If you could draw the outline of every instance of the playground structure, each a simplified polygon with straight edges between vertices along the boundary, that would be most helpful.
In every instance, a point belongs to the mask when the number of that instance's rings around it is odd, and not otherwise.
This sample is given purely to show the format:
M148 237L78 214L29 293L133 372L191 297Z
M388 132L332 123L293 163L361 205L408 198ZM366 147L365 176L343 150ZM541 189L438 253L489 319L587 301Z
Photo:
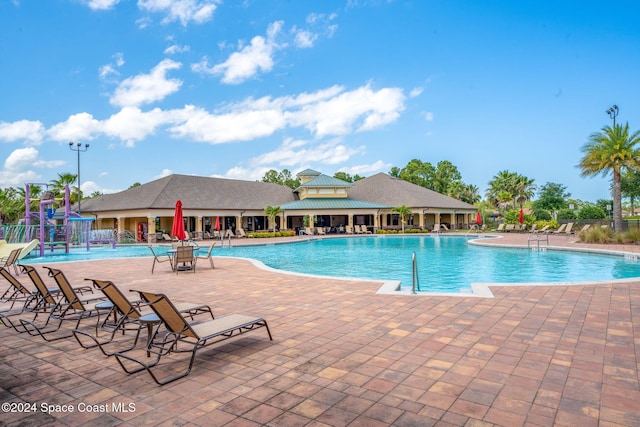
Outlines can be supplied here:
M25 191L25 217L16 225L2 225L2 237L9 245L28 244L30 252L35 247L34 240L39 240L40 257L44 256L47 246L53 252L56 247L64 246L65 253L69 253L71 245L86 245L86 249L90 251L90 245L98 243L110 243L114 249L116 244L113 234L113 230L91 230L93 218L86 218L70 210L70 194L69 187L65 186L64 198L56 199L52 191L45 191L39 202L39 210L35 212L31 211L31 200L30 189L32 185L45 185L48 189L48 184L26 184ZM64 206L64 215L56 217L55 201L62 201ZM62 225L57 224L56 220L62 220ZM37 225L31 223L37 221Z

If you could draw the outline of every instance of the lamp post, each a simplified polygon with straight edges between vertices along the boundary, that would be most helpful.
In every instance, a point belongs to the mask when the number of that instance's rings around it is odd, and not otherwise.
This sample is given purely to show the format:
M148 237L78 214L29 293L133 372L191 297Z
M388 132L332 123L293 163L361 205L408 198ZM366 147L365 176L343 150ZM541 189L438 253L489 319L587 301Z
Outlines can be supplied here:
M619 110L618 106L614 104L613 106L606 110L606 113L609 114L610 117L613 121L613 126L615 129L616 122L616 118L619 112Z
M74 144L73 142L69 142L69 148L73 151L77 151L77 167L78 175L77 173L78 183L78 214L82 213L81 212L81 193L80 186L81 182L80 177L80 153L87 151L90 145L88 144L84 144L78 143Z

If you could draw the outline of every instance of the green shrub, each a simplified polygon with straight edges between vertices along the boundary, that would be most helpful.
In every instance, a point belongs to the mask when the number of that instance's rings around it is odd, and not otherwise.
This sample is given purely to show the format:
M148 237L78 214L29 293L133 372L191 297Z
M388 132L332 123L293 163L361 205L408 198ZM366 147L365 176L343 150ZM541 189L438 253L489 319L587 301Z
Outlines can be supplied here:
M600 206L591 204L583 206L578 212L576 217L579 219L602 219L606 217L605 211Z
M268 232L269 231L252 232L247 234L247 237L260 238L283 237L290 237L295 236L295 231L291 230L284 230L286 231Z
M625 234L625 240L628 242L633 243L640 242L640 228L633 228L628 230Z
M535 221L536 226L538 230L539 230L545 227L545 226L549 226L549 229L555 229L559 228L559 224L557 220L537 220L539 221Z
M570 209L562 209L558 211L557 215L557 219L560 220L573 220L577 219L577 216L575 211Z

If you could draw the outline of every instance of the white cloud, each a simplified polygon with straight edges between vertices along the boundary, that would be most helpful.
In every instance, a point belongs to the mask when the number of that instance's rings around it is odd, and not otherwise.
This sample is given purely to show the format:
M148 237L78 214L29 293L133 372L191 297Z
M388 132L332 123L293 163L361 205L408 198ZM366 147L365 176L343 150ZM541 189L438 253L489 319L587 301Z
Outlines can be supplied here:
M72 141L91 140L95 138L97 134L102 131L102 125L100 121L93 118L91 114L85 112L71 115L65 122L59 123L51 127L47 132L48 137L57 141Z
M87 195L91 195L96 192L104 194L109 194L119 192L123 189L110 189L99 186L96 182L92 181L81 182L81 190L83 194Z
M173 174L173 171L165 168L158 174L152 179L156 180L154 179L159 179L170 175Z
M20 120L12 123L4 122L0 122L0 141L13 142L23 140L28 143L34 145L40 144L45 133L45 129L42 123L38 121Z
M222 75L221 82L229 84L239 84L256 75L260 72L269 72L274 65L273 56L275 50L282 47L276 42L276 38L280 32L283 24L283 21L277 21L270 24L267 29L267 37L255 36L247 46L241 46L239 51L232 53L227 60L210 68L207 67L207 59L204 57L200 64L193 64L192 69L199 72L217 75Z
M433 121L434 116L433 113L434 112L423 112L424 117L426 121Z
M419 96L424 90L424 88L422 87L416 87L411 90L409 94L409 97L413 98Z
M355 175L357 174L362 176L369 175L373 173L384 172L389 170L393 165L389 163L386 163L381 160L369 165L357 165L346 168L340 168L340 171L343 171L351 175Z
M93 10L107 10L111 9L121 1L119 0L89 0L87 3L88 7L92 9Z
M126 146L132 147L135 141L139 141L154 133L157 127L166 124L168 113L156 108L148 112L143 112L139 109L135 107L126 107L110 117L102 123L102 130L107 136L118 138L124 141Z
M186 45L182 46L177 44L173 44L165 49L163 53L169 55L187 52L190 50L190 46Z
M359 131L365 131L380 127L395 120L404 109L404 96L401 89L395 88L385 88L375 92L367 85L350 92L345 92L321 102L306 105L296 112L291 112L290 121L292 125L304 126L319 136L332 135L343 135L354 131L354 127Z
M187 105L182 108L167 110L156 108L146 112L135 106L127 106L104 120L98 120L88 113L81 113L70 116L66 121L56 124L45 132L48 137L57 141L74 141L91 140L103 135L123 141L128 147L165 128L172 137L213 144L255 140L287 129L304 128L317 138L345 135L356 132L368 131L385 125L395 120L404 109L404 96L400 88L372 89L369 84L351 91L346 91L344 87L334 86L313 92L275 98L263 97L258 99L248 98L240 103L225 105L214 111L191 105ZM333 159L338 159L351 154L337 145L331 147ZM2 125L0 125L0 140L2 137ZM321 153L314 154L324 159Z
M124 107L127 106L137 106L154 102L159 101L172 94L178 91L182 84L182 81L178 79L168 79L166 75L169 71L181 68L182 64L170 59L164 59L148 74L141 74L126 79L119 84L110 100L111 105Z
M211 20L216 9L218 1L210 0L138 0L138 6L141 10L145 10L151 12L165 14L165 17L161 20L164 25L178 20L184 27L190 22L201 24Z
M0 187L4 187L22 185L27 182L40 180L40 174L30 169L35 168L58 168L66 163L59 160L47 161L40 159L38 150L33 147L27 147L14 150L4 161L4 170L0 170Z
M221 114L212 114L203 109L188 105L185 109L187 117L184 123L170 128L170 132L176 137L189 138L199 142L223 143L237 141L245 141L267 136L284 127L286 123L283 112L278 109L233 111Z
M318 35L311 32L307 30L302 30L293 28L294 36L295 46L299 48L311 48L314 44L318 38Z

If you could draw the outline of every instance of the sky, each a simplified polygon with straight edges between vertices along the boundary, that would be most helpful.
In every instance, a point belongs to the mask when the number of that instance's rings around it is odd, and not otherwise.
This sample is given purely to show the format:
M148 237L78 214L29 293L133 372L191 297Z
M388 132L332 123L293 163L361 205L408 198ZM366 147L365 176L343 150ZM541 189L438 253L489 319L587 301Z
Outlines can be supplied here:
M477 186L483 197L490 179L503 169L533 178L539 187L549 182L565 185L573 198L589 201L610 197L610 177L582 178L577 166L589 135L613 123L606 110L615 104L620 108L617 123L628 123L632 131L640 129L640 3L635 0L604 1L394 0L243 0L0 0L0 187L23 187L25 183L47 183L64 173L78 174L78 153L70 149L69 142L90 146L80 154L81 186L84 194L116 192L175 173L258 181L269 169L299 171L310 168L331 176L338 171L366 176L404 166L413 158L435 165L445 159L456 165L465 183Z

